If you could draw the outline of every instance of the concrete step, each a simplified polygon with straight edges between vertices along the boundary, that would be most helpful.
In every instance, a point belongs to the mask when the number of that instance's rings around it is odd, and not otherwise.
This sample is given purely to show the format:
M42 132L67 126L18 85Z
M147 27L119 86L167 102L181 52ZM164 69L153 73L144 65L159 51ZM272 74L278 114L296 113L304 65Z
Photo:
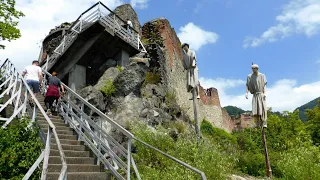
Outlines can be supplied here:
M69 164L87 164L94 165L95 161L94 163L94 158L88 157L66 157L66 163ZM49 164L61 164L61 160L60 156L50 156L49 159Z
M67 150L80 151L85 151L85 146L83 145L73 145L65 144L61 144L63 150ZM56 144L54 143L51 144L51 149L56 150L58 150L58 148Z
M73 131L70 129L66 130L62 130L56 129L57 134L59 135L60 134L73 135Z
M50 119L53 124L59 123L63 123L65 122L61 119L54 119L50 118ZM40 123L48 123L46 119L41 119L37 118L37 121Z
M67 175L67 179L70 180L107 180L107 173L101 172L68 172ZM60 172L56 172L58 173L48 173L47 178L47 180L57 180L60 174Z
M77 151L67 150L63 150L64 153L66 157L89 157L90 155L89 151ZM60 156L59 151L57 150L50 150L50 156Z
M60 134L58 134L59 141L60 140L64 140L62 139L71 140L77 140L77 136L75 135ZM53 134L51 139L55 139L54 138ZM47 134L47 131L45 131L45 134Z
M52 123L56 126L69 126L66 124L61 120L61 122L59 121L60 122L56 121ZM38 124L47 125L48 125L48 122L44 120L37 120Z
M76 140L62 139L59 138L59 140L61 144L76 145L81 145L81 142ZM56 143L56 141L54 137L51 142L54 143Z
M66 125L60 126L56 126L58 125L54 124L56 128L56 130L72 131L74 130ZM40 126L43 130L44 128L47 129L48 128L48 124L40 124Z
M53 121L63 121L63 119L59 116L49 116L50 120ZM37 119L40 120L47 120L43 117L45 116L37 116Z
M70 172L100 172L101 170L100 166L99 165L79 164L68 164L67 167L67 171ZM48 172L56 172L60 173L62 166L61 164L49 164L48 167ZM68 178L69 180L69 177Z

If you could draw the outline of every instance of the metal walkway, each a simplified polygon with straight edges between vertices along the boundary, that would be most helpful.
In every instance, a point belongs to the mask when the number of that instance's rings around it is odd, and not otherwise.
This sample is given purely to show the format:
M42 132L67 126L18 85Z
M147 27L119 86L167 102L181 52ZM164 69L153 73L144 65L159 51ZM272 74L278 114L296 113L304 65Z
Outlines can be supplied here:
M205 174L201 171L183 162L148 144L135 137L134 135L122 127L112 119L103 113L64 84L63 85L67 93L62 98L57 105L58 111L63 120L61 122L71 128L77 134L78 140L83 142L93 153L96 158L96 164L104 166L116 179L129 180L135 176L134 179L141 179L138 169L139 165L137 166L131 153L132 143L135 141L144 145L143 147L157 152L161 154L165 157L193 172L197 173L202 180L206 180ZM49 156L51 152L51 136L53 135L62 166L59 175L59 180L67 179L68 174L68 161L66 157L64 147L59 138L57 131L52 119L48 117L40 103L15 68L8 58L0 68L1 73L0 84L1 91L0 98L3 98L5 94L10 97L8 101L0 105L0 112L9 106L13 106L14 111L11 117L1 118L6 123L1 128L6 128L15 117L20 118L27 115L31 118L31 122L27 128L32 128L32 122L39 126L39 114L47 123L47 132L40 131L40 136L46 146L38 159L30 169L23 179L26 180L30 177L34 170L39 167L40 163L43 161L41 179L43 180L48 179L48 175ZM51 75L43 70L44 77L43 80L43 86L41 90L43 95L46 91L47 86L46 77ZM125 143L119 143L113 136L115 132L127 138ZM30 107L28 97L29 95L34 103L34 107ZM94 119L90 114L95 114Z
M130 32L119 24L127 24L124 21L105 5L99 1L99 2L95 4L87 10L80 15L70 28L68 32L64 35L62 40L59 46L55 49L53 54L51 55L49 59L43 60L46 62L42 68L50 70L51 68L73 43L77 38L79 34L87 29L97 22L101 24L102 26L106 28L106 31L112 31L113 34L116 35L129 44L133 47L141 52L147 52L143 45L140 39L138 32L133 29ZM42 50L39 57L42 57Z

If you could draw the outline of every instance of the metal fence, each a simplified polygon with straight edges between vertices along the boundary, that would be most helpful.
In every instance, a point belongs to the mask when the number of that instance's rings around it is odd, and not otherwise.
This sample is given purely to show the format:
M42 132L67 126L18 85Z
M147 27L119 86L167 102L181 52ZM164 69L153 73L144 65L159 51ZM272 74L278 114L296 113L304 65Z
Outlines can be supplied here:
M41 112L48 124L48 131L46 136L43 132L42 135L46 139L45 144L45 149L41 153L39 157L23 178L23 180L28 180L34 171L40 164L43 161L41 180L45 180L46 179L50 149L51 139L52 135L54 136L59 152L62 164L61 174L60 172L59 180L63 180L66 179L67 171L66 159L59 139L54 125L47 115L39 102L27 84L27 83L20 75L17 71L13 64L12 64L8 58L2 65L0 69L1 71L1 76L0 80L1 82L0 89L4 91L1 93L0 98L2 98L7 94L9 98L5 103L0 105L0 112L6 108L13 105L13 114L8 118L1 118L0 120L5 121L2 128L6 128L12 120L16 117L20 118L29 115L31 118L30 124L25 128L31 128L37 117L37 111ZM30 107L29 102L33 101L34 104L33 108Z
M50 61L43 67L49 69L56 63L58 59L72 44L77 38L80 33L84 31L92 25L98 22L107 29L110 29L112 32L132 46L142 52L146 52L146 50L141 42L139 33L133 29L128 29L122 26L127 23L123 20L111 10L101 2L98 2L91 7L80 15L63 37L63 38L60 44L54 51L54 52L47 61Z

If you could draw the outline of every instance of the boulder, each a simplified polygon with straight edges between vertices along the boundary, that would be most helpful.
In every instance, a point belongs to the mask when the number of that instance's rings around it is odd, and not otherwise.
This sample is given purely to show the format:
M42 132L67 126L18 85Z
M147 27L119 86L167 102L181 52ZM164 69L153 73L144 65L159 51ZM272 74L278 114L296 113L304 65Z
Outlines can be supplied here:
M114 81L114 85L116 89L116 93L114 93L118 96L126 96L130 94L132 92L140 94L140 90L141 86L145 79L147 67L143 64L139 64L141 63L137 64L130 64L132 65L126 67L115 79Z
M103 94L92 86L88 86L78 91L78 93L79 95L90 103L97 108L102 111L105 111L106 103L105 105ZM90 110L86 108L84 110L86 114L92 115L92 112L88 111Z
M128 123L129 122L137 120L141 119L140 118L140 113L143 109L143 103L141 98L137 97L134 93L130 93L130 94L123 98L122 103L117 106L115 116L115 121L117 122L124 127L127 127Z
M112 81L113 82L117 76L118 76L120 72L118 68L113 67L109 67L111 68L108 68L100 78L97 83L94 87L95 89L100 90L103 88L108 81Z

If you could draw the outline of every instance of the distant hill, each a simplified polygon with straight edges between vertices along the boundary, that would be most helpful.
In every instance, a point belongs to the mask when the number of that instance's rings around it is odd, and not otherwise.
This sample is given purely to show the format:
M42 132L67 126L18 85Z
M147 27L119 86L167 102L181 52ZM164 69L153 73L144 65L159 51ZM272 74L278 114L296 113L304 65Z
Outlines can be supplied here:
M297 108L296 110L299 109L299 116L302 121L307 121L307 118L305 114L306 109L312 109L316 106L318 105L318 101L320 100L320 97L317 98Z
M227 111L227 112L229 115L230 116L234 116L236 117L245 112L248 112L244 110L235 106L227 106L223 108Z

